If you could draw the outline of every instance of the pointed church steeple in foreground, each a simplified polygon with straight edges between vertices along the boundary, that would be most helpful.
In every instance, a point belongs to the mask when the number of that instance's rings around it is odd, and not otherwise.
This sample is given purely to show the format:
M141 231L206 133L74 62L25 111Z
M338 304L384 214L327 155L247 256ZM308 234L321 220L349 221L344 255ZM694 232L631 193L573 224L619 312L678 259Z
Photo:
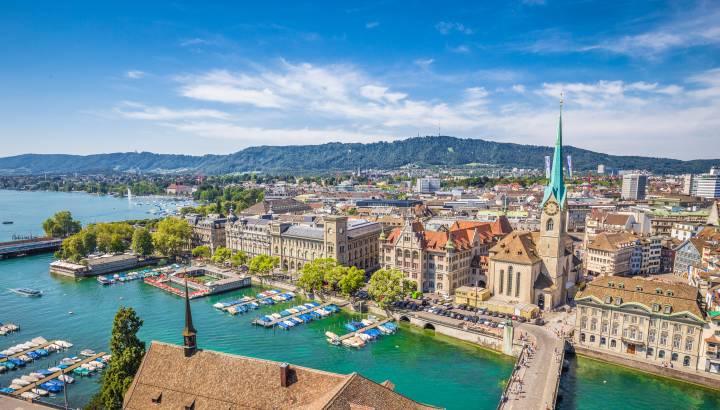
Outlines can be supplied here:
M557 135L555 145L549 184L545 189L544 195L541 205L543 207L548 200L553 194L561 209L565 206L566 190L564 182L563 167L562 140L562 109L563 101L561 96L560 105L560 110Z
M197 333L192 322L192 311L191 313L189 294L187 280L185 282L185 324L182 335L183 337L183 345L185 357L190 357L196 352L197 348L196 337Z

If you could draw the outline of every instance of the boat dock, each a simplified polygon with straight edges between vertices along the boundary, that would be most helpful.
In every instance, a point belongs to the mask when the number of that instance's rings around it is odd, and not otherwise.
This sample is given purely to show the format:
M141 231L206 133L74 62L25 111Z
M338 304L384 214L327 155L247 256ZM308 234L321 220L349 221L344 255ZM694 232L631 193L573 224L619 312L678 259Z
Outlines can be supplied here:
M42 349L56 342L57 341L49 341L47 342L39 345L11 355L9 355L6 357L0 358L0 363L2 363L8 360L8 358L17 358L30 352L34 351L38 349Z
M295 294L292 292L292 296L280 301L276 301L274 298L280 295L286 295L290 292L283 292L277 291L277 293L268 296L262 297L253 297L249 299L245 300L238 300L238 303L231 304L226 306L218 307L214 305L214 307L218 308L219 310L233 314L230 310L233 308L237 308L243 306L253 303L258 303L263 304L263 302L268 300L272 300L277 303L289 302L295 298ZM222 304L222 302L219 303Z
M302 310L290 315L275 319L269 322L265 322L258 319L252 321L253 324L260 325L266 327L274 327L280 322L286 321L304 314L307 314L317 309L324 308L328 306L334 304L328 302L314 307ZM342 305L337 305L340 307Z
M23 393L35 388L41 384L57 378L62 375L69 373L76 368L82 366L82 365L95 360L105 355L106 355L105 351L86 358L60 371L54 373L22 388L14 391L12 394L16 396L20 396Z
M0 243L0 259L10 258L32 254L56 251L60 249L62 243L62 239L56 238L40 237L42 238L36 238L4 242Z
M359 333L372 329L384 324L393 321L390 319L386 319L379 321L367 326L357 330L338 337L338 341L342 342L344 340L352 337Z

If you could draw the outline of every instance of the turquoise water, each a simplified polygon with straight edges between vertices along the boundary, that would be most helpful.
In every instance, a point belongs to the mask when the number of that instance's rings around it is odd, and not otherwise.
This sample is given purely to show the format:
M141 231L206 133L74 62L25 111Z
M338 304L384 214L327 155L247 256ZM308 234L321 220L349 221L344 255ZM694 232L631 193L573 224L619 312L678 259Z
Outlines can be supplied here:
M257 288L193 301L192 306L200 347L238 354L281 361L342 373L358 372L376 381L392 380L398 391L418 401L454 409L495 409L502 389L501 384L509 375L513 364L512 360L467 344L403 325L399 334L383 338L363 349L353 350L329 345L322 334L328 330L342 333L342 324L351 317L345 314L284 331L253 327L249 323L256 314L232 317L211 307L214 302L247 293L257 293ZM0 261L0 322L15 322L22 326L22 331L0 338L0 350L38 336L50 339L64 339L76 344L68 354L76 354L83 349L106 350L113 316L119 305L133 306L145 322L140 334L142 339L179 343L183 320L182 300L138 281L103 287L93 279L77 281L49 275L47 267L53 256L46 254ZM573 361L570 369L561 381L562 409L720 409L720 393L627 370L619 367L581 358ZM0 220L14 219L15 224L1 227L0 240L7 240L13 234L28 233L41 234L41 221L58 210L68 209L84 223L148 217L146 209L128 204L126 199L80 194L0 191ZM97 388L96 378L81 380L68 388L70 406L82 406ZM55 354L24 369L0 375L0 386L7 386L11 379L40 368L50 367L66 354ZM45 291L42 298L25 298L7 291L14 287L31 287ZM276 306L263 309L263 313L281 309ZM63 396L52 398L55 403L62 403Z
M42 222L55 213L62 210L70 210L74 218L80 220L84 225L88 223L150 218L155 217L147 212L153 207L142 197L130 203L127 198L118 198L110 196L101 196L78 193L0 190L0 221L13 221L13 224L0 224L0 241L10 241L14 235L27 236L31 234L36 236L43 235Z
M578 357L570 360L570 367L561 380L560 393L562 398L558 403L558 409L564 410L575 409L599 410L616 409L652 409L657 410L666 409L670 410L683 409L720 409L720 392L701 387L662 378L582 357Z
M395 335L384 337L363 349L355 350L329 345L323 335L328 330L343 333L341 325L350 319L349 315L343 314L297 327L289 331L264 329L249 324L258 312L233 317L211 307L213 303L243 294L254 294L259 289L255 288L192 301L194 320L198 333L198 344L202 348L287 362L340 373L358 372L376 381L392 380L397 390L418 401L456 409L467 408L494 409L502 390L500 382L509 376L513 362L508 358L462 343L430 335L405 326ZM180 344L184 315L182 299L166 293L139 281L103 287L93 279L75 280L52 276L47 272L50 254L0 261L0 321L20 323L22 331L0 339L3 348L40 336L50 339L64 339L74 343L74 352L89 348L99 351L106 349L113 315L120 305L133 306L145 323L139 336L145 341L156 340ZM96 388L95 379L81 379L68 390L71 405L82 405ZM11 293L5 289L25 286L43 290L42 298L27 298ZM30 368L19 372L15 371L0 376L0 385L7 386L11 379L32 372ZM55 355L34 365L48 368L62 355ZM292 303L264 308L262 312L281 310ZM60 395L55 401L63 401Z

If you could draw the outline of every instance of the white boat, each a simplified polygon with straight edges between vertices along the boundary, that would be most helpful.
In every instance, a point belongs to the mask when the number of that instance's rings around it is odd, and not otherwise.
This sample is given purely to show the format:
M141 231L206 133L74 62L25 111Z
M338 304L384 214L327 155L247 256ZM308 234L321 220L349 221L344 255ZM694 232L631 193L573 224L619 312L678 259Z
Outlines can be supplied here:
M49 393L49 392L40 388L33 388L35 389L31 389L31 392L43 397L48 395Z
M48 368L48 372L49 371L53 373L61 371L62 369L58 367L52 367Z
M70 384L74 383L74 378L68 375L63 374L58 377L58 381L59 380L65 383Z
M36 394L29 391L23 393L19 396L25 399L29 399L34 400L39 398L40 396L37 394Z
M90 349L85 349L80 352L80 354L83 356L89 357L94 355L96 354L94 350Z
M39 381L37 380L41 380L39 378L32 375L24 375L19 378L29 383L33 383Z
M29 385L31 384L30 382L17 378L19 379L14 379L11 381L11 385L12 384L24 387Z

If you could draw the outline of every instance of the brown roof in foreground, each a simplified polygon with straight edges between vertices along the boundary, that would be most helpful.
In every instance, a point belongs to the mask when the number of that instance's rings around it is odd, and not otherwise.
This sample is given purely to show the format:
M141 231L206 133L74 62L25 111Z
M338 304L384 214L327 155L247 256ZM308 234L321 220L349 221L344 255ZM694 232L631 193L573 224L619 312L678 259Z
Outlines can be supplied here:
M637 237L627 232L613 233L606 233L604 232L599 234L588 243L587 248L601 250L609 252L614 252L627 245L637 241Z
M661 309L653 314L668 316L674 316L684 312L692 314L700 320L704 320L704 314L698 303L698 293L697 288L686 284L676 283L670 283L658 280L612 276L599 276L576 294L575 299L577 301L589 298L593 298L601 303L605 303L607 297L611 297L610 306L617 306L617 298L621 299L621 306L631 303L639 304L652 313L653 304L659 305ZM673 308L670 314L664 314L665 305L669 305Z
M503 238L500 242L490 249L490 260L520 263L525 264L533 264L541 260L536 248L536 244L539 240L540 232L514 231Z
M281 363L277 362L204 350L200 350L190 357L185 357L182 347L153 341L130 388L125 394L124 409L181 409L194 403L194 410L227 409L344 409L359 408L382 409L431 409L436 408L420 404L358 374L343 375L293 365L289 366L289 383L287 387L281 386Z

